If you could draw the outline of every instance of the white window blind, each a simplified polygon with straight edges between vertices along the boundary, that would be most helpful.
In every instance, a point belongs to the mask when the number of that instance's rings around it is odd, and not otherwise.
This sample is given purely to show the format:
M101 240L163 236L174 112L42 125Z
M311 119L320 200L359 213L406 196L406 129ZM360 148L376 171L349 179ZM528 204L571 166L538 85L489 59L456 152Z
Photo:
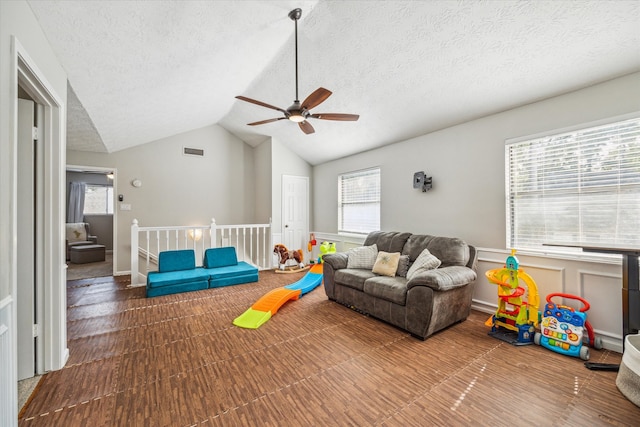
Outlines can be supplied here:
M85 189L84 214L113 214L113 187L104 185L87 184Z
M343 174L339 176L338 183L338 231L348 233L361 233L365 234L380 229L380 168L375 168Z
M640 246L640 117L509 144L506 149L507 233L507 247L539 249L543 243L554 242L577 243L581 242Z

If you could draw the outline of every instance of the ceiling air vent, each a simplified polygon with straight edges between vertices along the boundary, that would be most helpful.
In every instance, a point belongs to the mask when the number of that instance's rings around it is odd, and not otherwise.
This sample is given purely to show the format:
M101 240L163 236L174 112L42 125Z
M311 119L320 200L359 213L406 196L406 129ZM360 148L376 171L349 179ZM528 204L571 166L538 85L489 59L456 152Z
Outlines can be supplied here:
M200 156L204 156L204 150L202 149L192 148L184 147L183 150L183 154L185 155Z

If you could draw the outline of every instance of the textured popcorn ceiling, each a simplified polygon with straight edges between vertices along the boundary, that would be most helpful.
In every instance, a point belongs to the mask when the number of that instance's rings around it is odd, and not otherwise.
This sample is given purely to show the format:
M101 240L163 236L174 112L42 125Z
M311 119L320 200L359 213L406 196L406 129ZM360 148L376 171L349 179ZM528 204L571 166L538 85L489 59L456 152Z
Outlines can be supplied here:
M68 146L72 149L112 152L217 123L254 146L271 136L314 165L319 163L402 140L493 113L557 95L640 70L640 1L625 1L201 1L30 1L31 6L69 78ZM322 85L334 94L312 112L360 113L359 122L311 121L317 133L305 136L294 123L285 120L256 127L245 126L249 122L278 117L280 113L234 99L239 94L286 109L295 98L293 42L294 24L286 15L295 6L304 10L299 26L300 100Z

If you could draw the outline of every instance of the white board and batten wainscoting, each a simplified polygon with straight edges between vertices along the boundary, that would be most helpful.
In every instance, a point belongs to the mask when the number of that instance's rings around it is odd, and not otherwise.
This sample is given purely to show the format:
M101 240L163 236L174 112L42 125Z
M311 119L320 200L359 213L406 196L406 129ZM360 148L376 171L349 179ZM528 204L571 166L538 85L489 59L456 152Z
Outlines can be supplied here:
M5 426L14 425L17 419L17 380L16 375L17 369L13 364L15 360L12 354L15 348L14 339L12 332L13 318L13 301L10 295L0 301L0 425Z
M536 254L516 252L520 268L533 278L537 286L540 299L539 312L543 309L548 294L555 293L565 293L583 298L591 305L587 313L587 320L592 324L596 336L602 339L604 348L622 353L622 269L619 257L578 255L571 257L554 254ZM511 251L486 248L478 248L478 275L474 292L472 308L487 313L487 318L497 310L497 285L489 283L484 273L489 270L503 267ZM582 304L573 300L554 297L554 302L570 306L577 310L582 309ZM528 292L524 299L528 300Z
M545 254L528 253L523 251L516 253L521 268L535 280L538 290L541 311L546 301L546 296L552 293L565 293L580 297L589 302L591 307L587 312L587 320L593 325L596 336L601 338L604 348L622 353L622 293L621 289L622 269L619 257L583 254L569 256L551 253ZM510 251L505 249L478 248L478 261L477 278L473 297L472 308L487 313L487 318L495 312L498 300L497 287L486 279L485 272L489 270L503 267ZM345 235L330 233L314 232L317 245L312 248L311 259L318 259L320 242L327 241L335 243L337 252L343 252L362 245L367 236L361 235ZM582 309L580 302L553 298L554 302L568 305L577 310ZM274 233L273 242L279 241L280 236ZM304 248L306 260L310 255Z
M302 249L304 254L305 264L306 264L311 260L316 260L320 254L319 245L324 241L335 243L337 252L345 252L352 248L362 246L367 235L343 235L331 233L315 232L312 231L316 239L317 245L313 247L311 254L307 250L307 243L309 236L307 236L307 239L301 247L287 247L291 250ZM282 233L273 233L272 238L274 244L282 242ZM278 264L277 256L273 255L273 265L274 269Z

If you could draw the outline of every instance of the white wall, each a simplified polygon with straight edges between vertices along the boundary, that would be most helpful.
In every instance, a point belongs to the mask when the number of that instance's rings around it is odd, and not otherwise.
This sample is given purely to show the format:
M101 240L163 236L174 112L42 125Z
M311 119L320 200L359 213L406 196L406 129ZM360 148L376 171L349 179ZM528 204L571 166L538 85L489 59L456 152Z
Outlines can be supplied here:
M124 203L132 206L130 211L119 210L120 203L116 203L117 229L116 271L126 274L130 269L130 229L133 218L137 219L140 226L183 225L208 225L213 217L219 225L254 223L255 194L254 157L252 148L219 126L212 125L139 146L109 154L74 151L67 151L67 163L73 165L107 167L115 169L114 194L124 196ZM204 149L204 157L182 155L183 147ZM137 178L144 184L139 188L133 187L130 182Z
M484 270L500 267L506 257L505 170L504 150L505 140L616 116L640 110L640 73L635 73L581 90L469 122L378 149L319 165L313 171L313 197L314 215L313 230L328 233L337 233L337 177L340 173L377 166L381 167L381 229L459 237L480 248L479 280L475 295L477 307L491 310L496 304L496 288L485 280ZM616 264L586 262L581 263L544 257L523 257L521 261L529 274L545 279L541 293L543 299L549 292L569 292L592 300L592 324L604 334L609 346L622 349L619 341L622 332L620 292L620 266ZM415 171L423 171L433 178L433 189L425 193L412 188L412 178Z
M12 36L19 44L21 53L39 80L38 85L46 88L51 92L43 96L54 105L46 111L49 134L45 136L44 170L40 170L45 182L45 195L44 246L37 249L43 253L44 267L42 274L46 281L41 298L44 314L42 319L43 331L43 353L41 357L45 369L59 369L64 365L68 353L66 347L66 288L64 268L63 214L65 149L64 136L66 128L64 122L66 107L66 74L57 59L26 1L1 1L0 6L0 303L3 307L3 312L12 312L9 323L4 318L0 323L10 328L12 348L8 359L3 359L0 367L2 380L8 390L9 396L3 395L0 404L3 422L7 425L17 425L16 342L16 310L14 302L17 287L16 270L17 215L21 215L16 209L16 147L17 89L16 54L12 49Z
M60 98L66 103L66 73L59 63L28 5L25 1L1 2L0 3L0 195L0 300L11 293L13 268L9 265L15 261L13 253L15 234L15 220L12 213L14 208L15 184L15 149L12 135L14 124L16 99L10 94L17 84L13 65L11 47L11 36L15 36Z

